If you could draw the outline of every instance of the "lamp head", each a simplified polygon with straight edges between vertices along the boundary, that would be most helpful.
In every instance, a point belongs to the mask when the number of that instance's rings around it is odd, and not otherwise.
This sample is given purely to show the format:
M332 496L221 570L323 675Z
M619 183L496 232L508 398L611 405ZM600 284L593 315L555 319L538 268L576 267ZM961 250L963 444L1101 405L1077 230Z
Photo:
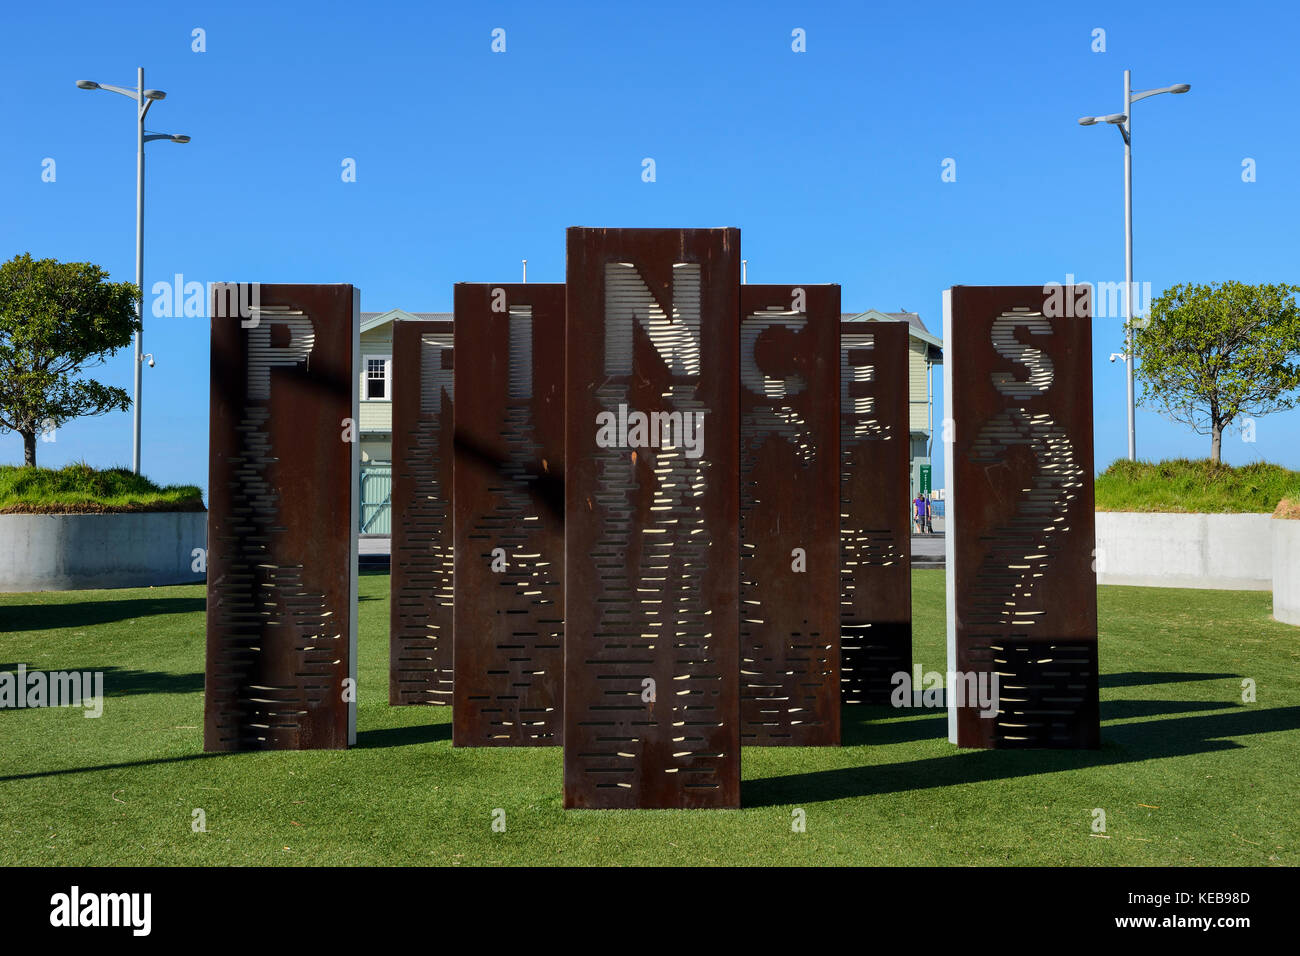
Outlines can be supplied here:
M187 135L181 135L172 135L170 138L172 142L184 144L191 142L191 137Z
M100 85L96 81L82 80L76 81L76 85L79 89L88 90L100 89Z
M1097 124L1097 117L1091 116L1087 116L1078 118L1078 124L1081 126L1089 126Z
M1175 85L1170 88L1170 92L1176 94L1186 93L1191 89L1190 84L1183 83Z
M1106 124L1119 125L1127 121L1128 118L1126 114L1122 113L1113 113L1101 118Z
M166 93L160 90L148 89L143 92L144 98L150 100L160 100L165 99Z

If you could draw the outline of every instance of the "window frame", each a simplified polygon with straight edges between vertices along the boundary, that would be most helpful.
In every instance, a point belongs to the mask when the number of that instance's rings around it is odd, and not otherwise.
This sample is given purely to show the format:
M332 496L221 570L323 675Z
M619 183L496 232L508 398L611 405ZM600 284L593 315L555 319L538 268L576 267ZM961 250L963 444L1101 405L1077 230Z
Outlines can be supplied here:
M393 380L392 359L391 353L362 353L362 388L361 397L362 401L376 402L391 401ZM382 397L370 397L369 392L369 383L374 379L370 379L370 361L384 361L384 393Z

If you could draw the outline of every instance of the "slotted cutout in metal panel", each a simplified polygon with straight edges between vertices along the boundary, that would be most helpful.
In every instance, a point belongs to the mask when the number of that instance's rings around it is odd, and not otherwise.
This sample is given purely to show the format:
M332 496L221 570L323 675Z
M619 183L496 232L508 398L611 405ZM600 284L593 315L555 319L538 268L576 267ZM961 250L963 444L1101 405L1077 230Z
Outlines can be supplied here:
M1072 315L1054 315L1052 294L1041 287L956 287L945 293L945 407L954 435L947 449L948 609L949 666L964 674L999 675L997 715L984 719L968 694L963 706L950 698L950 738L965 747L1097 747L1099 741L1096 581L1092 565L1094 521L1090 313L1069 286L1055 294L1076 305Z
M395 705L417 704L448 705L452 704L454 652L453 648L452 437L454 414L454 380L453 323L443 320L396 320L393 328L391 554L389 703Z
M904 322L845 322L840 325L840 402L841 474L840 478L841 590L841 686L844 703L882 705L889 704L893 674L911 671L911 544L909 510L910 469L908 324Z
M556 745L563 743L564 527L563 496L565 287L561 284L457 284L455 288L455 341L458 396L455 427L455 650L456 672L453 741L456 746Z
M738 555L738 420L739 230L614 230L575 228L568 231L566 355L566 601L564 797L565 807L736 807L739 802L739 670L737 629Z
M355 702L356 646L358 479L357 445L348 439L347 422L356 422L359 369L359 292L349 285L260 285L250 316L224 316L224 287L214 289L211 328L210 454L207 577L207 628L204 749L208 751L344 748L355 740Z
M741 287L740 364L741 493L740 538L741 740L742 744L824 746L840 744L840 676L838 512L839 466L839 286L746 285Z

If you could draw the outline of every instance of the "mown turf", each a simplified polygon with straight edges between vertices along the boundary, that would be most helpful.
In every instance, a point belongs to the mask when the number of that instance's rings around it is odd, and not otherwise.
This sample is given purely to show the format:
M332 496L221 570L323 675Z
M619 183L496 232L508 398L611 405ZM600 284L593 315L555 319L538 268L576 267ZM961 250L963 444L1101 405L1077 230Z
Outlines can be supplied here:
M1152 462L1119 459L1112 464L1095 479L1096 509L1102 511L1216 513L1272 513L1284 498L1300 499L1300 472L1288 470L1278 465L1260 462L1235 467L1205 459L1195 460L1181 459Z
M0 465L0 513L99 513L153 511L203 511L201 491L197 486L181 485L160 486L141 475L136 475L126 468L96 469L84 463L74 463L59 469Z
M745 748L741 811L564 811L561 807L561 753L555 749L452 749L448 710L387 706L387 575L365 575L361 581L359 742L353 751L207 755L201 749L204 628L202 587L0 596L0 667L106 670L105 714L96 721L73 710L0 711L0 862L7 864L903 864L1297 864L1296 764L1300 751L1300 630L1270 620L1268 593L1100 588L1103 746L1098 752L959 752L948 744L943 713L845 709L845 746L837 749ZM928 669L943 670L943 571L915 572L916 660ZM791 832L793 809L806 811L806 833ZM1094 807L1106 811L1106 833L1092 833ZM1244 678L1256 681L1257 702L1242 703ZM194 809L206 811L207 833L192 832ZM496 808L505 810L506 832L491 830Z

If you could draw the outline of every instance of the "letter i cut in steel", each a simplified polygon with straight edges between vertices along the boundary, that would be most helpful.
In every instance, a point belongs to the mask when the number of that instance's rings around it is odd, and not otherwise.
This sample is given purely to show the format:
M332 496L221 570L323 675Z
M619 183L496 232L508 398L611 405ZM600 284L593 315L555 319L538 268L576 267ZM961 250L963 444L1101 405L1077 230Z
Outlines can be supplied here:
M457 746L557 745L563 743L564 577L564 382L565 286L561 284L459 284L454 288L457 403L455 426L455 681L452 742Z

